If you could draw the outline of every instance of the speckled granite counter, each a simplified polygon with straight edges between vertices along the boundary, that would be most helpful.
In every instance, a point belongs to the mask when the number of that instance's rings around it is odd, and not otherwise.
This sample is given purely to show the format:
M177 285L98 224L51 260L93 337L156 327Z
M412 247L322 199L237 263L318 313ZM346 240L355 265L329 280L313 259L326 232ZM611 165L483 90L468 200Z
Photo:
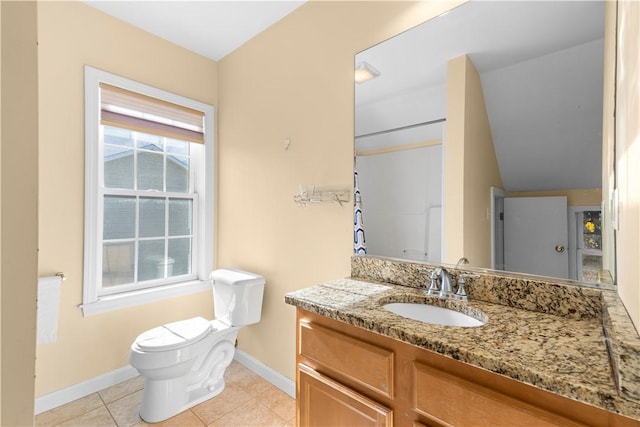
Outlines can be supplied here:
M564 316L473 299L467 303L440 300L434 297L426 297L422 289L406 286L351 279L341 279L286 294L285 299L287 303L312 312L418 346L573 399L640 420L640 404L619 394L612 373L600 312L592 311L594 302L587 302L591 315L583 315L570 312ZM383 309L382 305L389 302L424 302L456 309L478 318L488 316L488 322L483 326L475 328L449 327L419 322L396 315ZM588 300L597 296L589 294Z

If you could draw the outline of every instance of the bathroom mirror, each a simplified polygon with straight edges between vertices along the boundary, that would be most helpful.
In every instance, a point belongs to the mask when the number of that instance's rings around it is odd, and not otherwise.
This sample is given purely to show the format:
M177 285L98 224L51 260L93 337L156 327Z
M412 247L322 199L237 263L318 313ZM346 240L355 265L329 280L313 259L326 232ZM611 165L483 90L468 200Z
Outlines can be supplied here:
M602 282L602 145L605 2L591 1L472 1L355 55L355 69L365 75L365 81L355 83L355 147L360 199L368 255L450 264L465 255L476 268L504 270L588 282ZM521 248L538 245L537 236L550 232L553 238L567 234L551 246L551 257L561 254L566 270L557 272L544 266L522 266L511 259ZM488 145L457 146L454 142L463 133L478 133L477 122L486 121ZM470 194L450 190L479 170L484 171L483 184ZM463 235L475 240L481 251L455 250L455 241ZM469 219L460 212L480 200L488 205ZM458 105L459 100L479 96L481 111ZM472 127L460 128L456 114L463 114ZM563 231L554 231L550 223L559 221ZM514 225L515 209L523 212ZM475 88L471 82L476 71L478 83ZM559 209L545 203L560 203ZM470 143L478 144L479 136Z

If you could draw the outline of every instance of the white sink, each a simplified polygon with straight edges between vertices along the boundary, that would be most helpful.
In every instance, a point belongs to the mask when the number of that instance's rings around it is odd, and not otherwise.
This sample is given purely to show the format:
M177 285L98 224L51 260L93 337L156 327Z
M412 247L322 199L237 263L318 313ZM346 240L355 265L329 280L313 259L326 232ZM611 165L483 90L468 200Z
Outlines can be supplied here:
M437 324L448 326L471 327L483 326L486 322L482 321L463 313L449 309L426 304L414 303L390 303L383 305L383 308L394 313L404 317L428 323Z

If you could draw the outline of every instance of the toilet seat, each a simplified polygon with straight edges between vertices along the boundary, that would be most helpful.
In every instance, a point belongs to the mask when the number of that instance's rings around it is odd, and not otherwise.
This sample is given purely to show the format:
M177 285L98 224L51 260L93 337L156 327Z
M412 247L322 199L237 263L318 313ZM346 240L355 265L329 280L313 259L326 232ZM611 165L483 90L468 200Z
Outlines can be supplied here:
M175 349L183 347L198 341L210 333L212 326L211 321L200 317L193 318L167 324L151 329L139 335L136 339L135 344L139 350L147 352L155 352Z

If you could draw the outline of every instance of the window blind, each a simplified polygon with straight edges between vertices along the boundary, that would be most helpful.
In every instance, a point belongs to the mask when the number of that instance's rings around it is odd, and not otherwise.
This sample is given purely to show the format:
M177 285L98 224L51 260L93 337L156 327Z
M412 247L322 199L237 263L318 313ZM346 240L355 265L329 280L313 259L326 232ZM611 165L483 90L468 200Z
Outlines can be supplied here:
M104 83L100 83L101 115L101 124L124 128L131 130L199 143L204 143L204 113L193 109L154 98Z

